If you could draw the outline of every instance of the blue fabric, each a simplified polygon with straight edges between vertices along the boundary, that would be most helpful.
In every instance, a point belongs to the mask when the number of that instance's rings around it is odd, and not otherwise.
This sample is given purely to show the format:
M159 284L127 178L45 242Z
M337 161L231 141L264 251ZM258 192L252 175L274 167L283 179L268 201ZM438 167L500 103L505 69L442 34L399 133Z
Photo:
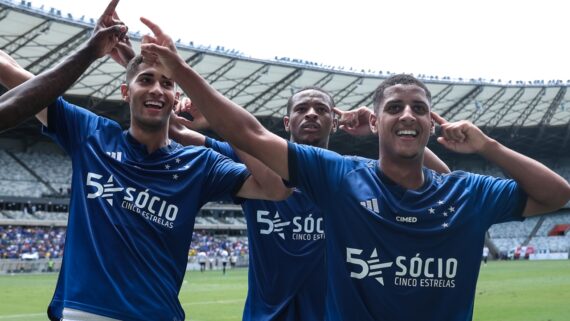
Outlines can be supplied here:
M249 244L249 261L248 292L243 315L243 321L322 321L324 317L324 301L326 289L325 252L325 236L323 214L305 194L295 188L292 195L284 201L275 202L256 200L245 200L242 204L246 219ZM206 145L235 160L239 159L229 144L207 138Z
M196 214L203 204L211 200L230 199L249 175L244 166L203 147L183 147L175 142L150 154L144 145L140 144L115 122L95 115L88 111L68 103L60 98L48 109L48 126L44 131L61 145L71 157L73 166L72 187L65 253L54 296L49 309L51 317L60 318L63 306L120 320L185 320L185 314L177 298L183 279Z
M356 157L344 157L327 150L289 143L289 172L292 184L301 188L326 214L325 222L328 287L326 302L326 320L395 321L428 320L465 321L472 319L475 288L480 265L480 259L486 231L494 223L523 220L522 213L527 197L515 181L459 172L442 175L424 168L425 185L417 190L407 190L397 185L379 171L378 161Z

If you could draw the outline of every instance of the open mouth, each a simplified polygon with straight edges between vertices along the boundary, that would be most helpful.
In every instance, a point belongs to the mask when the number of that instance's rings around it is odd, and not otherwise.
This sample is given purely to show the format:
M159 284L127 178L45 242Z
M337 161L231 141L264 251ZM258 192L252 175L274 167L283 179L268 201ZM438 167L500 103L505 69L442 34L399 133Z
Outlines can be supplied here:
M398 130L396 133L397 136L400 137L416 137L418 133L417 132L416 130L412 130L406 129L408 130Z
M147 108L155 109L159 110L163 108L164 107L164 103L159 101L153 101L149 100L144 103L144 106Z
M301 128L305 130L318 130L320 129L320 125L316 123L305 123L307 124L303 124Z

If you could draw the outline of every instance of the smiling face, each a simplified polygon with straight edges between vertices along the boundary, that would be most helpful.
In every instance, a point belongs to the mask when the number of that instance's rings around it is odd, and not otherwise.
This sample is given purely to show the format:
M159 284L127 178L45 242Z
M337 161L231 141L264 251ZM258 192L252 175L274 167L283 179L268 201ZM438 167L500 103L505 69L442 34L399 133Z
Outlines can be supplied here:
M174 82L158 71L154 66L148 65L143 62L134 67L129 70L127 79L128 83L121 86L121 90L124 100L129 103L131 112L131 127L135 127L148 131L154 131L167 130L169 117L175 101L175 89Z
M374 132L378 133L380 146L380 154L382 158L413 160L423 161L423 152L433 128L433 124L430 113L430 105L428 97L425 90L421 87L415 84L395 84L384 89L383 96L376 109L376 113L372 118L372 128Z
M285 130L291 134L291 141L298 143L315 146L323 148L327 148L330 134L336 131L336 119L334 119L332 98L322 91L315 89L307 89L299 91L291 97L288 108L289 110L289 115L284 117Z

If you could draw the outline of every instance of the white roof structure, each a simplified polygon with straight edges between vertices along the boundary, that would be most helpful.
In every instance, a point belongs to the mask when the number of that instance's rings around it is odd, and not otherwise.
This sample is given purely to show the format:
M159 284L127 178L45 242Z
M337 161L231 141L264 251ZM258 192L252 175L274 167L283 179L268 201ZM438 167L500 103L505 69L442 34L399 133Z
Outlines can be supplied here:
M425 82L432 93L434 111L451 121L465 119L471 120L489 134L511 147L533 154L569 153L570 125L570 97L567 92L570 81L564 80L503 83L492 80L439 77L415 75ZM331 93L341 109L353 109L364 105L371 106L373 92L377 85L389 75L380 72L347 70L320 65L316 63L284 58L272 60L260 60L242 56L234 50L230 51L220 47L213 48L177 43L179 52L193 68L206 78L217 90L258 117L268 128L282 134L280 117L284 115L287 99L294 90L307 86L319 86ZM25 68L36 74L48 69L84 42L89 36L95 21L62 16L61 11L54 9L46 10L34 7L27 1L0 0L0 48L12 56ZM125 126L128 122L128 110L117 106L122 106L119 87L124 77L124 69L109 58L102 58L94 63L67 93L81 101L82 105L99 113L117 119ZM347 138L344 134L334 142L332 148L342 152L346 149L354 153L354 149L370 150L376 140ZM136 51L140 45L140 35L131 32L130 36Z

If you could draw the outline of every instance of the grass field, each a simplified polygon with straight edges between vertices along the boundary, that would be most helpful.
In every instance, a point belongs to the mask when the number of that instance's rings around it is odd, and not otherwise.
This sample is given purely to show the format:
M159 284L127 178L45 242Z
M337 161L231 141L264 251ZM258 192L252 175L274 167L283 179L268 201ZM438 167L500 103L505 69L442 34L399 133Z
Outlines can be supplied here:
M482 267L477 290L474 321L570 321L570 260L560 261L491 262L486 266ZM193 271L188 273L180 294L180 298L187 315L187 320L196 321L240 321L247 288L247 269L230 270L226 276L222 276L221 271L210 271L203 273ZM51 297L56 281L56 274L42 274L38 275L0 275L0 321L27 321L46 320L45 309Z

